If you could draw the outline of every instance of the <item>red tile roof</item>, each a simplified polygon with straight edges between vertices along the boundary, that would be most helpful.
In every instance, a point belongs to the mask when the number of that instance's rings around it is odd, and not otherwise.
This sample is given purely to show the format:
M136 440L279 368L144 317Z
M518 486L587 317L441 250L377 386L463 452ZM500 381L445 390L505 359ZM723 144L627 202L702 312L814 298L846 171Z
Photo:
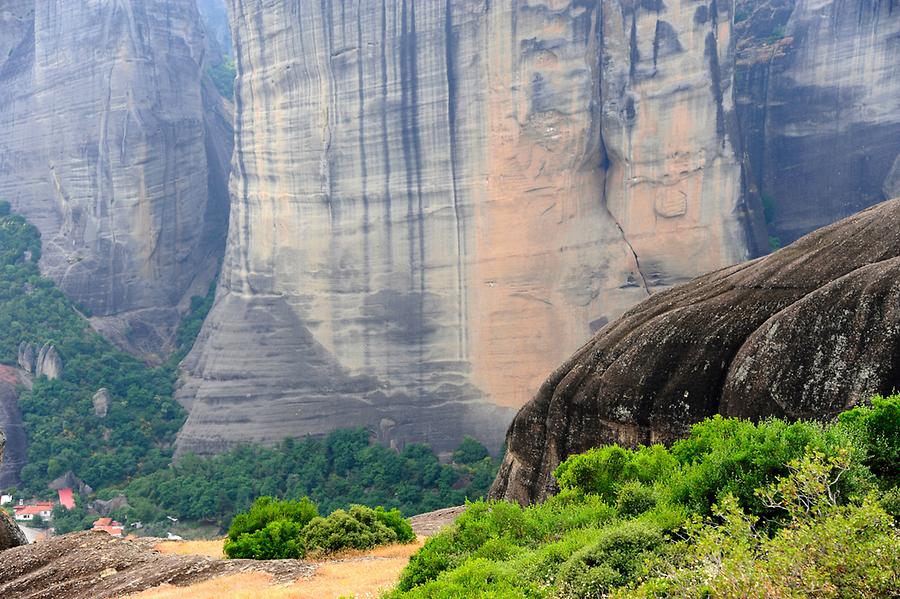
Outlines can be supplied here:
M117 537L122 536L124 528L122 524L105 516L104 518L100 518L94 522L92 530L97 531L102 531Z
M20 505L14 506L14 511L17 516L26 515L36 515L44 511L52 511L53 507L53 502L42 502L31 505Z
M68 509L72 510L75 506L75 503L73 495L73 490L70 488L63 488L58 491L59 499L59 503Z

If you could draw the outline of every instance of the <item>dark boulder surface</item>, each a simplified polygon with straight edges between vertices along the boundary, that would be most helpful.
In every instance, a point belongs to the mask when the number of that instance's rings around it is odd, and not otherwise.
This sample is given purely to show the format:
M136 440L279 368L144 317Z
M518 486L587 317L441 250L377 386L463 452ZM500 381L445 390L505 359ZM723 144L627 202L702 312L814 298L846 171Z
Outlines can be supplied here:
M606 443L629 445L671 442L685 435L691 424L715 414L757 419L772 416L794 419L828 419L877 393L889 393L900 386L900 201L885 202L811 234L767 257L719 270L651 297L600 331L547 379L536 396L518 413L507 434L508 450L490 496L526 503L543 500L554 491L553 469L566 457Z
M0 509L0 551L28 544L24 534L12 518L4 510ZM6 439L2 430L0 430L0 460L2 460Z

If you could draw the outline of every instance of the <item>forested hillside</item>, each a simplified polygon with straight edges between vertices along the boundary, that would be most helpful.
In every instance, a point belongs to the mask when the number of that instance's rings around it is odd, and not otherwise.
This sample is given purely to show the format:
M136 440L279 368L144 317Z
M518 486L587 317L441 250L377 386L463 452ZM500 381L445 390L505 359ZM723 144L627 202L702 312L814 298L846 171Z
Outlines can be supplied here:
M286 440L274 448L245 445L209 460L187 455L170 468L174 437L186 415L173 396L179 361L190 348L211 305L213 286L206 297L195 297L177 333L178 349L163 366L151 367L117 349L91 328L86 317L38 269L42 243L37 229L10 211L6 203L0 205L0 362L16 367L20 342L54 345L63 363L61 378L35 377L31 390L22 388L19 402L28 436L28 465L23 469L20 496L52 496L46 484L69 471L94 489L93 495L78 497L76 510L57 509L56 528L61 532L88 527L97 514L86 510L90 499L125 495L129 501L114 514L125 521L165 522L166 516L227 526L233 514L247 508L260 494L287 498L309 495L327 512L354 503L400 508L406 515L459 503L485 495L498 466L481 445L471 440L464 441L452 465L441 464L428 446L412 444L399 453L372 442L367 431L360 429L333 432L326 439ZM98 390L106 388L110 401L105 416L97 415L92 399Z

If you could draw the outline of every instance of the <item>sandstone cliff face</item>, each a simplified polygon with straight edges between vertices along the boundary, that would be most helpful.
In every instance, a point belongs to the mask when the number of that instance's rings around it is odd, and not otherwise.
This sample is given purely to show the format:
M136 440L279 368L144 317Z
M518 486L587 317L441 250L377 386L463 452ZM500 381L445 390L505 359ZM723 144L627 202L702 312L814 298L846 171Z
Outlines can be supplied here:
M899 194L900 122L900 13L895 0L784 0L738 0L737 102L745 149L746 180L750 191L765 199L772 235L787 243L812 230Z
M234 0L231 7L238 67L235 170L228 249L216 305L186 365L188 373L181 396L192 412L179 438L179 451L217 451L236 441L268 441L350 425L370 426L386 441L426 440L446 450L467 431L496 446L510 413L492 406L518 407L532 395L542 375L597 328L655 290L748 255L740 192L740 165L730 133L733 50L730 9L686 0L662 5L625 2L461 2L329 3Z
M7 366L0 365L0 446L4 445L2 438L5 434L5 448L0 448L0 490L6 489L19 485L21 481L20 474L27 461L27 439L18 402L18 386L31 384L28 378L15 369Z
M0 551L2 551L27 544L27 540L24 534L9 514L4 510L0 510ZM6 438L2 429L0 429L0 463L3 459L6 442Z
M205 105L202 81L205 42L194 0L41 2L16 0L0 8L0 194L41 230L44 244L42 267L74 299L98 317L95 324L119 343L138 352L154 354L165 348L178 316L177 306L193 292L201 292L214 273L225 222L221 182L211 195L211 182L227 177L227 165L213 148L228 147L230 138L208 124L220 107Z
M744 418L828 419L877 393L891 393L900 383L900 205L897 198L811 234L780 251L750 263L729 267L653 296L604 329L550 376L534 399L519 412L509 430L507 454L490 495L526 503L545 499L553 490L552 470L567 456L606 443L630 445L671 442L685 434L691 424L716 413Z
M268 442L342 426L369 426L384 442L428 441L440 450L448 448L466 431L493 445L511 412L537 391L541 377L599 328L650 294L697 275L769 251L770 236L785 241L884 198L899 184L897 37L900 15L889 2L844 2L840 0L697 1L567 0L401 0L391 3L230 0L238 69L235 168L227 255L216 305L185 367L181 399L192 411L178 442L179 451L213 452L240 441Z

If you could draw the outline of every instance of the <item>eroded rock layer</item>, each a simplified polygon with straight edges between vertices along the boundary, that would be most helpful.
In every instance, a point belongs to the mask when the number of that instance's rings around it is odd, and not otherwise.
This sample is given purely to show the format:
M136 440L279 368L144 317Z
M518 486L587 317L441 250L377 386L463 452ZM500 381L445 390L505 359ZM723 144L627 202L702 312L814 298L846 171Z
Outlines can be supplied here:
M696 1L669 2L664 25L658 8L622 2L456 2L329 3L235 0L231 5L238 68L235 171L228 250L217 301L201 337L185 364L189 374L181 396L192 412L179 438L179 451L214 451L243 440L268 441L350 425L369 426L387 441L426 441L447 450L467 431L496 447L512 411L532 395L542 374L603 323L658 288L747 256L740 202L740 166L724 123L731 112L731 12L713 10L698 21Z
M673 441L686 434L690 425L713 414L746 418L828 419L877 393L889 393L900 384L900 202L897 198L811 234L768 257L717 271L649 298L605 328L551 375L535 398L519 412L508 431L508 452L490 495L524 503L543 500L553 491L552 471L567 456L603 444L618 443L630 446Z
M178 442L179 451L212 452L242 441L270 442L347 425L368 426L386 442L427 441L445 450L467 431L494 445L511 413L537 391L541 378L594 332L651 293L759 253L837 217L884 199L897 184L900 138L892 129L900 116L896 52L900 14L887 2L772 0L767 2L586 0L400 0L388 3L230 0L238 71L235 164L228 249L216 305L186 365L181 400L192 409ZM842 168L852 163L861 180L846 184ZM823 193L802 196L804 184Z
M100 1L12 1L0 6L0 196L40 228L43 238L42 269L59 283L66 293L98 317L97 326L122 345L140 353L157 354L165 350L184 299L206 288L214 272L227 216L223 193L230 150L230 114L227 107L204 101L202 77L205 43L194 0Z

